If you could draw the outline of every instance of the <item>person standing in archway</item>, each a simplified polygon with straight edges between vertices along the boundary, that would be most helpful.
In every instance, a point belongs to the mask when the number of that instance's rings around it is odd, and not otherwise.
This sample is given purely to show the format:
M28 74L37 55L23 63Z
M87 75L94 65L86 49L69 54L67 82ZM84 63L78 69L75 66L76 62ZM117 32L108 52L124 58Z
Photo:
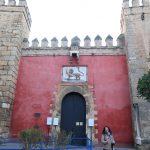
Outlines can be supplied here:
M113 150L115 143L114 136L113 138L112 132L109 127L105 126L102 132L101 141L103 145L103 150Z

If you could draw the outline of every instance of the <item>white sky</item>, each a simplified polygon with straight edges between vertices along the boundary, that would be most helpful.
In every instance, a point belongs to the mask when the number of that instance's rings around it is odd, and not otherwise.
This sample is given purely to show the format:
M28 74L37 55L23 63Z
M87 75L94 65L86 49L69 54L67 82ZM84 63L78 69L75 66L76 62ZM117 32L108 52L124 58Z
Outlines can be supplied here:
M89 35L93 42L93 40L98 33L105 41L106 35L110 34L114 37L114 41L116 38L120 33L120 18L121 14L122 0L27 0L31 15L32 19L32 26L31 30L30 39L32 39L36 37L40 40L45 37L47 37L50 42L51 38L56 37L60 40L63 36L67 36L69 42L71 38L77 35L81 40L82 42L86 35Z

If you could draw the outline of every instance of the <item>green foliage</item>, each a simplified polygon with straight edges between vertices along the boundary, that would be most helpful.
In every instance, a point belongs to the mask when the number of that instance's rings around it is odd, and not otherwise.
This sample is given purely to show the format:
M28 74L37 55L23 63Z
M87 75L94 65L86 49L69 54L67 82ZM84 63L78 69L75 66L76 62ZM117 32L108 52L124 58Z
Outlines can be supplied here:
M72 133L68 133L63 130L57 133L57 145L60 146L66 146L68 144L71 137Z
M38 145L36 144L42 141L43 141L43 132L41 130L32 128L31 129L27 129L23 131L20 132L20 139L23 143L25 147L25 150L29 150L29 149L31 145L31 144L35 147Z
M146 100L150 102L150 70L148 73L143 75L142 78L139 79L137 88L138 92L138 96L139 96L146 99Z
M29 129L27 129L23 131L20 132L20 139L21 141L24 145L25 150L29 150L31 148L31 144L33 148L39 148L39 143L43 142L44 143L46 147L51 146L53 145L55 148L62 149L62 150L66 148L65 147L69 142L70 139L72 135L72 133L68 133L62 130L63 131L56 131L52 134L55 134L51 137L52 139L52 141L48 141L50 140L50 137L48 136L44 136L43 132L41 130L33 128ZM53 140L54 142L54 143L52 142Z

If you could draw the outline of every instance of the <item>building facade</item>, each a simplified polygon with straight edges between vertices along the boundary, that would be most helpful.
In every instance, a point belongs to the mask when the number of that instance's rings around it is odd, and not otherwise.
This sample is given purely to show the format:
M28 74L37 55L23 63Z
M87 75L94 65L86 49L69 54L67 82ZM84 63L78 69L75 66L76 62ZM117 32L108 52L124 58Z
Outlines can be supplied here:
M62 38L60 48L58 45L58 41L55 37L51 41L51 46L46 38L42 39L40 47L38 39L34 39L29 47L28 37L30 32L31 22L31 18L27 4L25 0L20 0L17 6L15 0L9 0L7 5L4 0L0 0L0 128L4 133L13 137L18 136L19 132L27 128L36 127L43 129L45 133L54 132L55 128L50 130L47 124L47 117L57 118L59 122L57 130L63 129L67 131L72 131L78 137L83 137L87 136L91 138L91 131L90 122L94 121L94 125L92 128L92 137L95 143L99 143L102 131L104 126L109 126L112 130L117 143L129 144L133 144L144 150L149 149L150 137L150 104L144 100L138 98L136 87L139 78L150 69L150 4L149 0L143 0L141 7L138 0L132 0L132 6L129 7L129 0L124 0L121 16L121 33L117 39L117 46L113 46L113 39L109 34L105 40L107 46L102 46L102 39L99 35L94 38L95 46L91 46L91 39L87 35L84 40L84 46L80 46L80 40L77 36L71 40L71 44L69 47L67 37Z

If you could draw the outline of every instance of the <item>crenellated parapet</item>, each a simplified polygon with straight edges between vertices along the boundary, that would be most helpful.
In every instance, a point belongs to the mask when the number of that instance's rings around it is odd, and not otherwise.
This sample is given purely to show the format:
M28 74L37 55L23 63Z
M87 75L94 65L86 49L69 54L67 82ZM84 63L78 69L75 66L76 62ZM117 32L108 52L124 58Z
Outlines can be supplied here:
M128 0L123 0L123 8L130 8L128 7L132 8L142 6L149 6L150 5L150 1L148 0L140 0L142 1L138 0L130 0L132 1Z
M68 40L66 36L61 39L60 44L57 38L55 37L48 41L48 40L49 39L45 38L40 41L36 38L32 40L31 44L30 45L28 39L25 38L23 41L22 48L22 56L64 56L69 55L72 50L74 51L78 51L80 54L80 56L84 55L89 56L109 55L126 55L125 46L125 39L124 34L120 34L117 39L117 45L114 45L112 36L108 35L105 40L105 45L102 45L102 39L98 34L93 40L94 45L93 46L91 45L92 39L88 36L86 36L83 40L83 45L80 45L81 41L79 37L77 36L73 37L70 42L70 45L68 45Z
M93 41L94 45L92 47L91 42L92 42L91 38L87 35L84 39L84 46L80 45L81 41L79 37L76 36L71 39L71 43L70 47L68 44L68 40L66 36L61 39L60 44L57 38L55 37L50 40L50 43L47 38L42 39L41 42L36 38L32 40L31 46L28 45L30 45L28 39L25 38L23 41L22 48L24 49L28 49L29 47L36 48L55 48L55 49L59 48L63 48L63 49L71 47L80 47L89 49L92 48L105 48L103 47L109 48L118 47L122 48L124 47L125 39L123 34L122 34L118 36L117 40L117 44L115 47L113 39L111 35L108 35L105 40L105 45L102 45L102 39L98 34Z
M16 0L8 0L8 1L6 4L6 0L0 0L0 5L11 6L22 6L29 7L27 5L27 1L25 0L19 0L19 3L17 4Z
M19 0L18 4L16 1L17 0L8 0L7 4L6 1L7 0L0 0L0 10L3 11L17 12L21 12L21 10L24 14L26 18L26 20L28 23L29 28L31 27L31 23L32 23L31 17L27 3L27 1L25 0Z

